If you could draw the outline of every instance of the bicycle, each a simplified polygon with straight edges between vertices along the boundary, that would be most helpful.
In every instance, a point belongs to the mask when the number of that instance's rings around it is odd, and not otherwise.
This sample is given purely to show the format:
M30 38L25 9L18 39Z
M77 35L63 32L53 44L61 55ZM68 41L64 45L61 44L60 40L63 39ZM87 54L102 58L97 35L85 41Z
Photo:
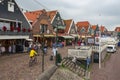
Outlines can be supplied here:
M37 56L32 57L34 58L30 58L29 63L29 67L30 67L37 63Z

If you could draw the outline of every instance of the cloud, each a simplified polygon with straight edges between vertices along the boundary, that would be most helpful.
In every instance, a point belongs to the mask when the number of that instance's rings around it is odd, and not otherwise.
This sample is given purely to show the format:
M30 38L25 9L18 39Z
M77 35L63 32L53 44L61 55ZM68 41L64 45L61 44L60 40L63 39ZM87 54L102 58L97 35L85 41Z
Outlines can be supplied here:
M39 1L42 5L38 4L38 3L35 2L35 0L20 0L16 0L20 5L21 7L29 9L34 10L42 9L47 7L50 10L58 10L60 13L63 19L73 19L75 22L85 20L85 21L89 21L92 24L100 24L106 26L107 29L110 30L114 30L115 26L120 24L119 20L120 18L120 9L119 11L120 4L119 6L120 0L36 0L37 1ZM46 5L44 6L46 7L42 6L43 5Z

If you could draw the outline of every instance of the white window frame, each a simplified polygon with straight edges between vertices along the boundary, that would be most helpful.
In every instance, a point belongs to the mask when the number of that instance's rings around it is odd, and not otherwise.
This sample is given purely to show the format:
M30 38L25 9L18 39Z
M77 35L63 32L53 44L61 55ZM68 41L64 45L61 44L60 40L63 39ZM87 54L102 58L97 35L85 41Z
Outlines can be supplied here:
M13 12L14 12L14 3L10 1L8 3L8 11Z

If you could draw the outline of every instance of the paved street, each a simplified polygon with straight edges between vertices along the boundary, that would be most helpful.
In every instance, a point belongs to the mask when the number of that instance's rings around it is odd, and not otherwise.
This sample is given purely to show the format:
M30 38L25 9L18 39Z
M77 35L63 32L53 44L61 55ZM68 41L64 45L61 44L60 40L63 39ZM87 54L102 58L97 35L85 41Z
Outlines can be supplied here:
M1 56L0 57L0 80L35 80L38 76L39 75L43 72L41 70L42 68L41 63L42 57L40 56L38 56L38 63L36 64L32 67L28 67L28 65L29 57L27 53L23 53L19 54L14 54L7 56L9 55ZM99 69L98 64L94 63L93 68L92 66L91 76L91 80L119 80L120 78L120 55L119 51L120 53L120 47L117 52L114 54L112 54L109 60L107 60L105 64L103 63L102 62L102 67L103 68ZM51 54L52 50L53 49L49 48L48 53L45 57L45 70L49 68L50 66L54 64L54 61L49 61L49 58ZM72 48L72 46L70 46L68 47L60 48L58 49L59 51L62 55L63 56L67 56L67 50L68 48Z
M41 64L42 57L40 56L38 56L38 63L36 64L32 67L28 67L29 57L27 53L22 53L18 54L14 54L7 56L9 55L1 56L0 57L0 80L35 80L38 76L39 75L40 75L42 71ZM49 48L48 53L45 57L45 70L49 68L47 67L49 67L54 64L54 61L50 61L49 58L52 52L52 50L53 49ZM68 47L60 48L59 47L58 52L59 52L62 54L62 58L64 56L67 56L67 49L73 47L71 46Z
M105 64L102 64L102 68L100 69L99 70L99 65L98 64L94 64L92 69L91 76L91 80L120 80L120 55L119 51L120 53L120 48L118 48L118 50L114 55L113 53L108 61L107 60Z

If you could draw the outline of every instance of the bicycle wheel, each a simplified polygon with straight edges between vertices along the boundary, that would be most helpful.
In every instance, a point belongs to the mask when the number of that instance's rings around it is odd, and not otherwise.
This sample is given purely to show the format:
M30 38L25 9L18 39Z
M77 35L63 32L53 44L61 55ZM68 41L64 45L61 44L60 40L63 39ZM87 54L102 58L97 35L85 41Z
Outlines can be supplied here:
M31 58L29 61L29 67L31 67L33 63L33 60Z
M34 58L34 62L36 65L37 61L37 57Z

